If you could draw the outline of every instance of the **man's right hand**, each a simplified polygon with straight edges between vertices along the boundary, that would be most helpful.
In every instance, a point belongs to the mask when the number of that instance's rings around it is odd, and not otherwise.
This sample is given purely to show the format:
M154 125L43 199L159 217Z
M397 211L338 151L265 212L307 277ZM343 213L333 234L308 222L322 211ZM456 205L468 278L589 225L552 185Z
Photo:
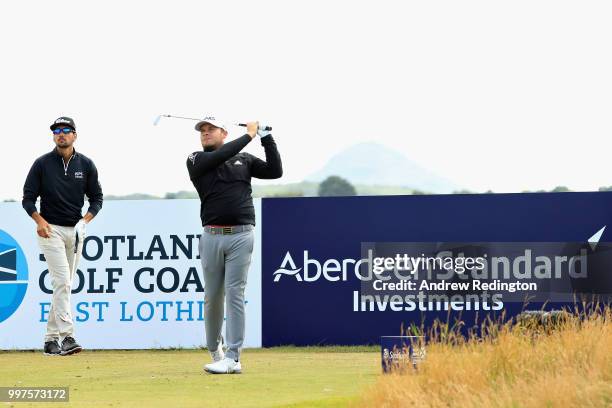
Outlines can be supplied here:
M41 218L37 223L37 234L41 237L45 238L49 238L51 233L51 228L47 221Z
M259 122L249 122L245 125L247 125L247 133L251 138L252 140L257 134L257 133L259 126Z

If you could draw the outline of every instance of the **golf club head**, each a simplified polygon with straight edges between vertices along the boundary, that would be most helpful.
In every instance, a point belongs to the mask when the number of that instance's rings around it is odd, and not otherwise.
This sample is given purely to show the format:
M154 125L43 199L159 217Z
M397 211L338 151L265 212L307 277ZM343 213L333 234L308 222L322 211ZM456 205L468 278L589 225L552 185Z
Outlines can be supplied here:
M155 119L153 123L153 126L157 126L158 125L160 120L161 120L162 115L158 115Z

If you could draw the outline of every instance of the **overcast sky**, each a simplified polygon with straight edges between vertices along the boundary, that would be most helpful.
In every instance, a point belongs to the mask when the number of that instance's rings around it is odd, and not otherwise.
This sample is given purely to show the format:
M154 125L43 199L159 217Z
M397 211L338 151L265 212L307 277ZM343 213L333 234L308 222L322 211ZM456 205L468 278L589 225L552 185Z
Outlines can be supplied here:
M49 125L60 114L74 117L79 133L76 147L96 162L105 194L150 193L154 194L193 189L185 170L185 156L201 147L192 122L165 119L155 128L152 121L161 113L194 116L213 114L236 122L257 119L271 123L286 168L282 182L298 182L324 165L332 155L355 143L374 140L400 152L414 161L470 190L512 192L565 185L578 191L612 184L610 150L612 99L612 3L603 1L487 1L357 1L131 2L124 1L88 2L1 2L1 25L0 105L3 124L0 199L20 198L24 179L33 160L53 148ZM260 142L250 144L247 151L263 157ZM233 127L230 138L243 134Z

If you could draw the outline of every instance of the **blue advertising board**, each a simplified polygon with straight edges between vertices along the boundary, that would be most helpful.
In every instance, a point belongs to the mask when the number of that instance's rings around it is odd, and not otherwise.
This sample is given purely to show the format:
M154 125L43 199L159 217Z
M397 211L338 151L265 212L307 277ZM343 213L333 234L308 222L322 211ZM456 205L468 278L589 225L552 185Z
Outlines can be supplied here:
M374 309L362 308L355 295L363 290L363 282L359 278L359 261L364 259L363 251L367 244L398 243L498 243L493 247L500 248L499 243L571 243L559 247L592 252L587 241L595 235L601 244L612 241L612 231L603 227L612 225L612 192L579 193L482 194L287 198L262 199L262 345L266 347L289 344L302 345L333 344L377 344L381 336L403 335L401 328L459 315L466 321L474 317L475 310L445 310L425 311L403 307L391 307L392 302L379 302ZM487 312L512 316L524 309L524 305L514 300ZM581 262L569 258L564 264L576 269ZM599 264L609 262L600 256ZM608 244L606 255L612 253Z

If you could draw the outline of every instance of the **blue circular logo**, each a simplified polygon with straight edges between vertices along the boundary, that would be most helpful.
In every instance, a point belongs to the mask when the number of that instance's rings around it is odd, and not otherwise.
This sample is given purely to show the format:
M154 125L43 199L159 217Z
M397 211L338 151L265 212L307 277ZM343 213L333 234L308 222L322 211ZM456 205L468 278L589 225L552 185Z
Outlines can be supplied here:
M9 318L18 308L22 302L26 292L28 283L28 268L25 256L21 248L15 240L7 233L0 229L0 323Z

